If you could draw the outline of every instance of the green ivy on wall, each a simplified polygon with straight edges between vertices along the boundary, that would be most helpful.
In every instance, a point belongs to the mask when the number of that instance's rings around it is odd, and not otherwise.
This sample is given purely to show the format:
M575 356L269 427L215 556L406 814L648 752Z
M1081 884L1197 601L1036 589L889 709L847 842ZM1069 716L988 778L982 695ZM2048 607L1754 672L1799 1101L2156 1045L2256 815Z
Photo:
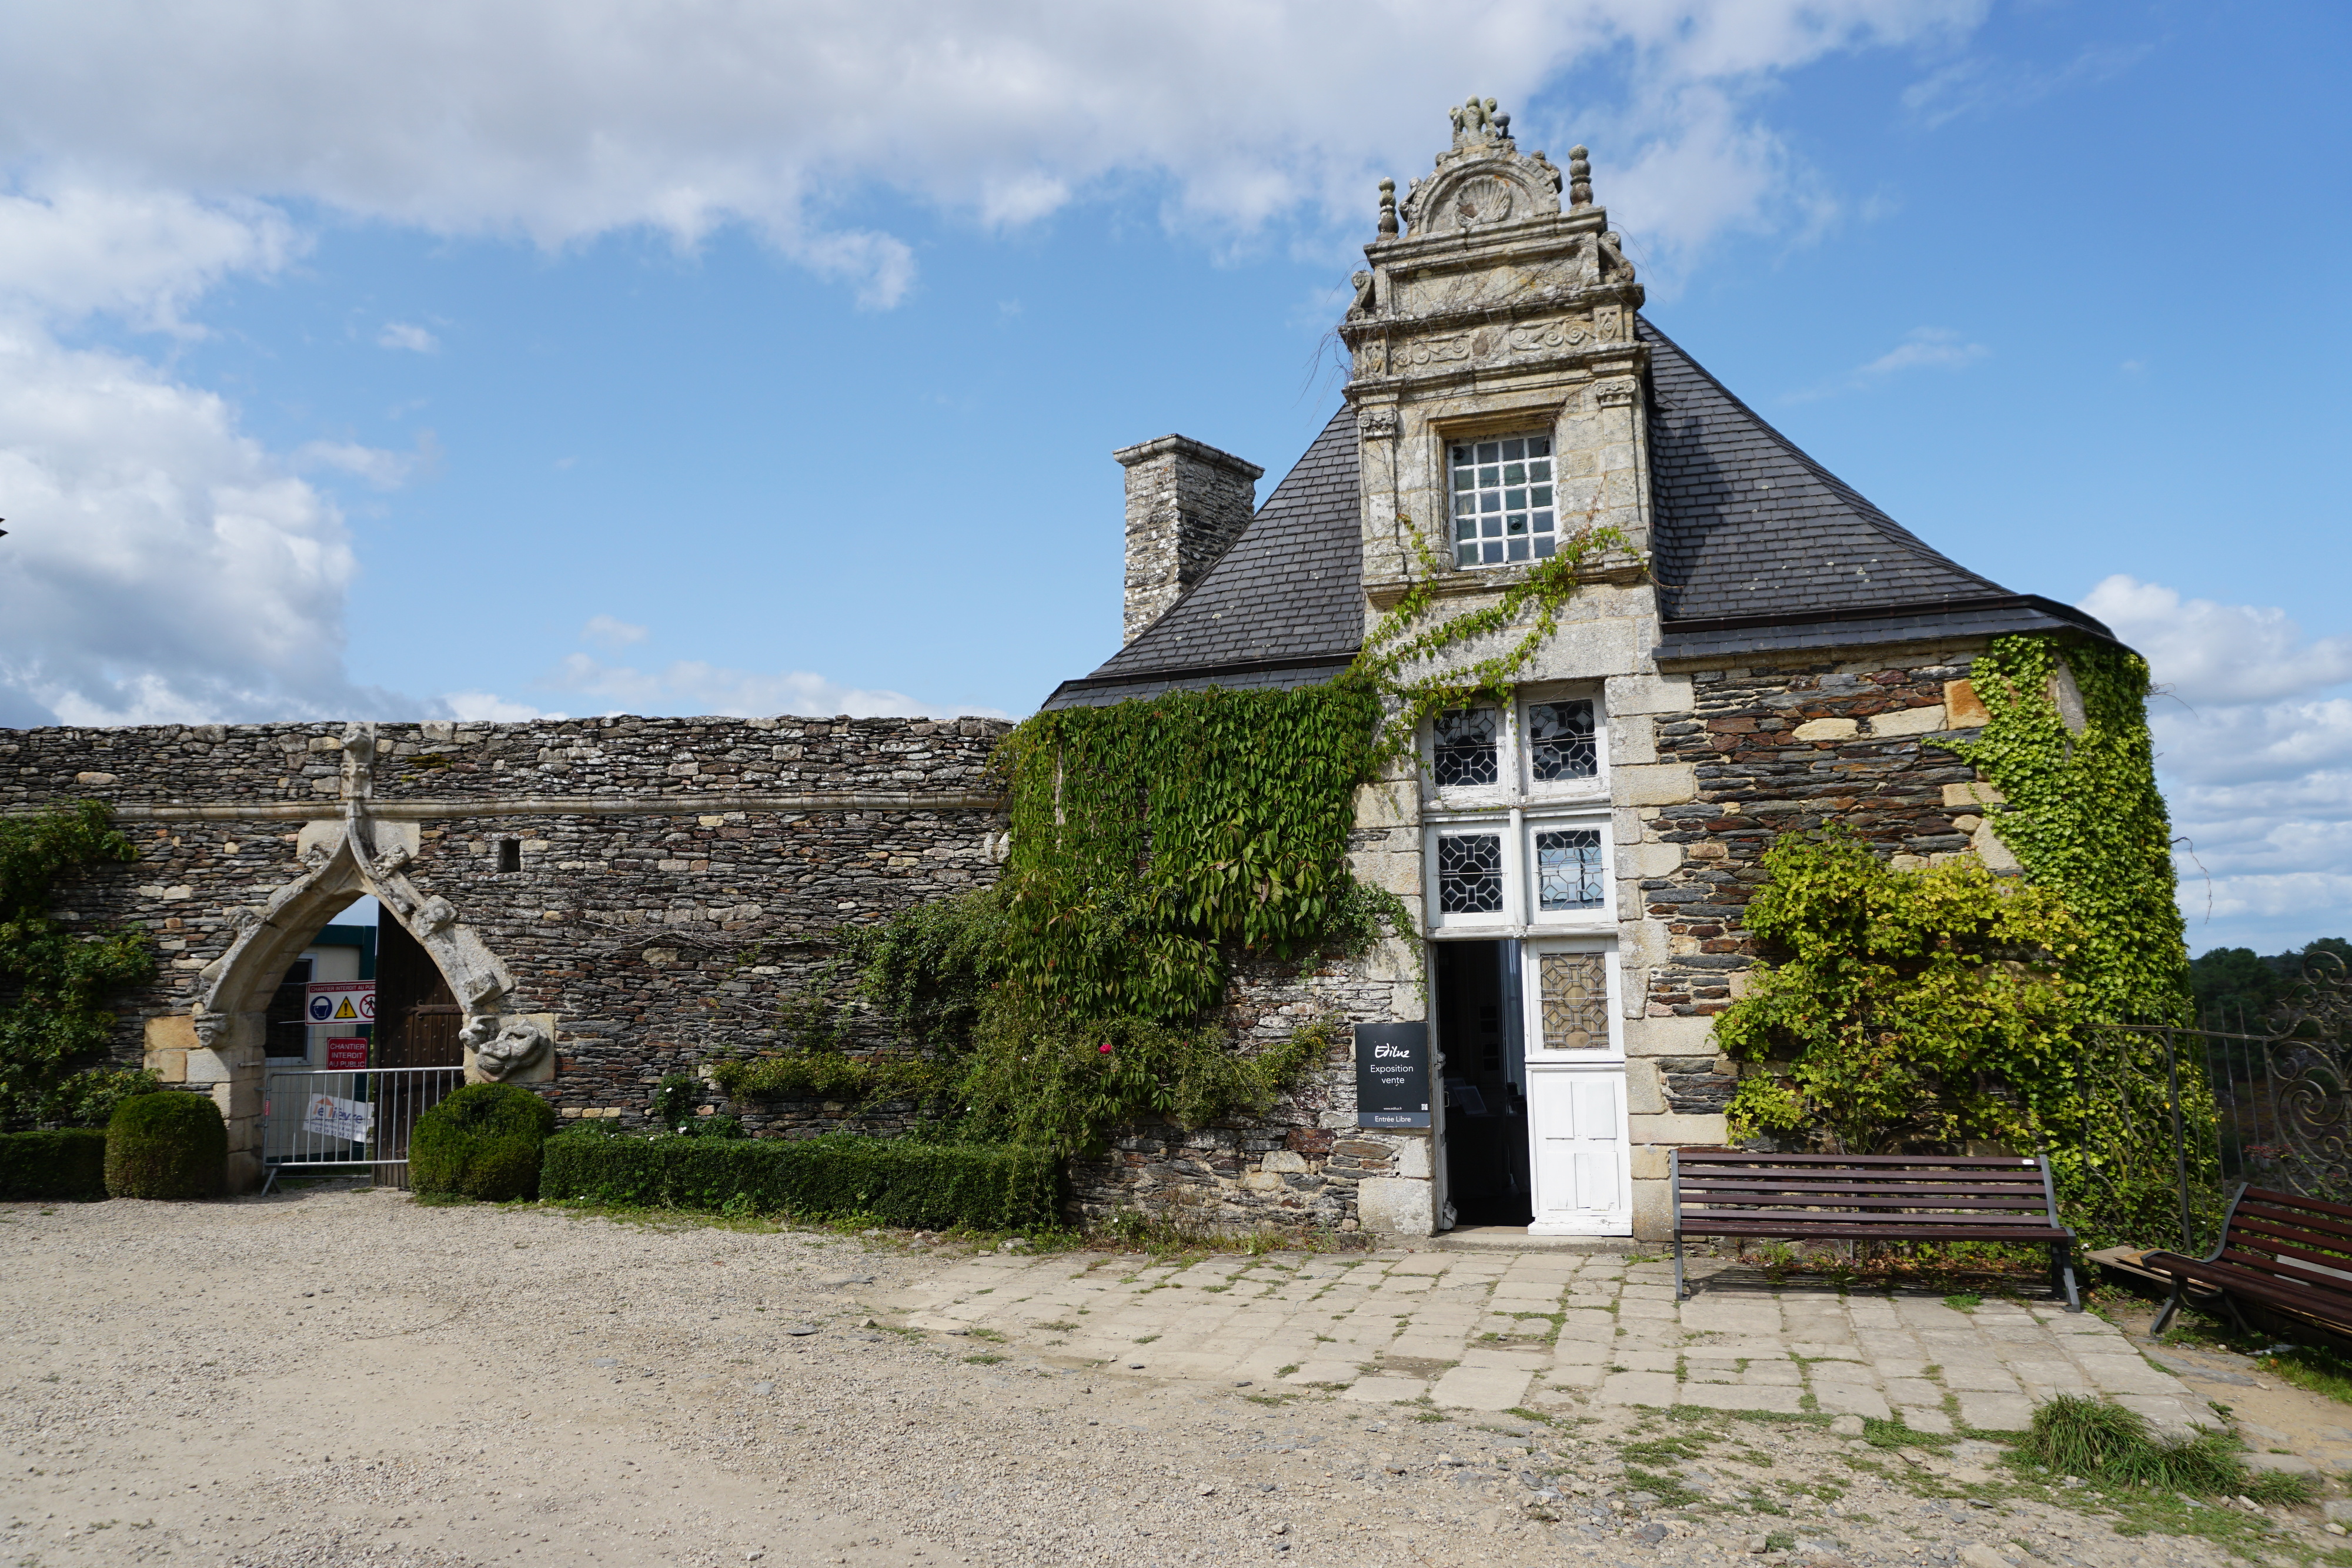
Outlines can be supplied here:
M155 1085L150 1073L85 1065L106 1051L116 1020L101 1006L109 993L152 978L155 963L144 934L132 930L77 938L50 911L58 881L91 864L136 861L136 846L110 824L107 810L97 802L85 802L33 815L0 818L0 1131L39 1124L100 1125L124 1094Z
M2184 922L2177 904L2168 817L2154 775L2153 746L2144 710L2150 680L2142 657L2113 644L2079 640L2063 648L2051 638L2018 635L1997 638L1973 663L1970 679L1990 717L1977 740L1940 742L1980 771L2006 799L1986 813L2000 840L2015 854L2028 880L2058 894L2084 930L2084 952L2069 966L2070 981L2082 988L2090 1018L2115 1023L2188 1022L2192 1009ZM2069 672L2081 695L2083 728L2071 729L2055 694Z
M1297 1074L1342 1043L1338 1023L1321 1019L1257 1050L1240 1051L1215 1019L1235 954L1288 959L1362 950L1386 931L1415 936L1410 911L1395 895L1356 881L1347 860L1359 789L1411 749L1423 719L1485 695L1499 698L1552 633L1585 559L1622 537L1595 528L1507 584L1492 604L1441 618L1432 583L1443 567L1423 546L1423 573L1338 680L1300 689L1175 691L1150 699L1040 713L1014 729L993 758L1011 796L1011 852L998 886L912 909L875 927L834 933L841 957L813 988L787 1003L782 1027L794 1050L714 1063L714 1078L731 1094L915 1104L956 1137L1034 1143L1075 1154L1150 1113L1192 1128L1242 1112L1262 1113ZM913 1051L857 1051L862 1021L877 1019ZM1462 667L1437 668L1441 660L1502 638L1506 644Z
M1728 1056L1749 1065L1727 1108L1735 1139L1768 1133L1810 1141L1827 1132L1843 1152L1875 1154L1952 1149L1980 1139L2024 1149L2079 1142L2084 1103L2076 1077L2085 996L2064 977L2086 946L2086 934L2054 891L1992 874L1973 856L1916 871L1896 871L1851 831L1834 829L1816 838L1787 835L1763 857L1769 879L1747 906L1747 929L1788 954L1717 1020L1717 1040Z

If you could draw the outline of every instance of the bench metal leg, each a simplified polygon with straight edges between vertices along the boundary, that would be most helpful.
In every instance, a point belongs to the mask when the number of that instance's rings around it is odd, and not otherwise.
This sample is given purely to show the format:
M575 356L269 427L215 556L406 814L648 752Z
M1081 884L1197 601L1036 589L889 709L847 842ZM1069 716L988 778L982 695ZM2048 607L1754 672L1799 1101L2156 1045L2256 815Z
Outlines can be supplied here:
M1684 1259L1684 1243L1678 1235L1674 1241L1675 1298L1678 1302L1685 1298Z
M2165 1306L2152 1323L2149 1331L2151 1338L2160 1338L2184 1302L2185 1293L2185 1281L2176 1275L2176 1282L2171 1294Z
M2054 1243L2051 1249L2053 1291L2062 1296L2067 1311L2076 1312L2084 1311L2071 1261L2071 1249L2066 1243Z

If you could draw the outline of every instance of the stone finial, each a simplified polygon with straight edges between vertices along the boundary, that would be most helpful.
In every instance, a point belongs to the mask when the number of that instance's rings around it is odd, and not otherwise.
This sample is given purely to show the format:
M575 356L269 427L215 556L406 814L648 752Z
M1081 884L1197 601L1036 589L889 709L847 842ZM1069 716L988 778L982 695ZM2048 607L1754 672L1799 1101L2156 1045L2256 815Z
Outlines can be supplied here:
M1464 104L1448 110L1454 130L1453 144L1456 149L1507 140L1510 116L1497 112L1497 101L1491 98L1482 99L1474 93Z
M1580 209L1591 205L1591 171L1588 149L1580 144L1570 148L1569 172L1570 205L1572 209Z
M1378 233L1384 237L1394 237L1399 232L1396 204L1395 182L1391 179L1382 179L1380 183L1380 213Z

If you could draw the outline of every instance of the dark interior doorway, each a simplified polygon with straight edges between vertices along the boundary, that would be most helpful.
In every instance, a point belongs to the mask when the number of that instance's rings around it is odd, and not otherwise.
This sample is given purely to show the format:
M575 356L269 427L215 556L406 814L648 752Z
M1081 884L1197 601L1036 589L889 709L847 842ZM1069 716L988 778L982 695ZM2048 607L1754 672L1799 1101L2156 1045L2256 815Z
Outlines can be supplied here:
M440 970L422 946L387 913L378 926L376 963L377 1018L373 1066L387 1068L461 1066L464 1059L460 1036L463 1013Z
M1508 941L1435 942L1436 1004L1445 1106L1445 1155L1449 1195L1458 1224L1524 1226L1532 1223L1523 1042L1518 992L1518 943Z

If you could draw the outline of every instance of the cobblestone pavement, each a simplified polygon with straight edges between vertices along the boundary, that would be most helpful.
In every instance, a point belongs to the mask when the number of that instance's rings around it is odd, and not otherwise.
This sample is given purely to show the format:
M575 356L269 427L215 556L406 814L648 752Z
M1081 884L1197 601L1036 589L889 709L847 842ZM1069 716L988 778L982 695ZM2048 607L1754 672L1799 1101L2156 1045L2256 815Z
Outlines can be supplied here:
M1670 1265L1605 1254L1389 1251L1360 1257L1214 1258L1184 1265L1146 1266L1097 1255L974 1258L894 1300L915 1328L994 1332L1038 1353L1157 1377L1214 1381L1248 1378L1335 1392L1346 1400L1484 1410L1651 1406L1899 1417L1916 1431L2023 1429L2033 1405L2059 1393L2101 1394L2173 1430L2215 1419L2205 1397L2147 1362L2113 1323L2048 1302L1987 1301L1965 1312L1932 1297L1840 1296L1817 1285L1776 1291L1752 1272L1694 1260L1689 1300L1675 1301Z

